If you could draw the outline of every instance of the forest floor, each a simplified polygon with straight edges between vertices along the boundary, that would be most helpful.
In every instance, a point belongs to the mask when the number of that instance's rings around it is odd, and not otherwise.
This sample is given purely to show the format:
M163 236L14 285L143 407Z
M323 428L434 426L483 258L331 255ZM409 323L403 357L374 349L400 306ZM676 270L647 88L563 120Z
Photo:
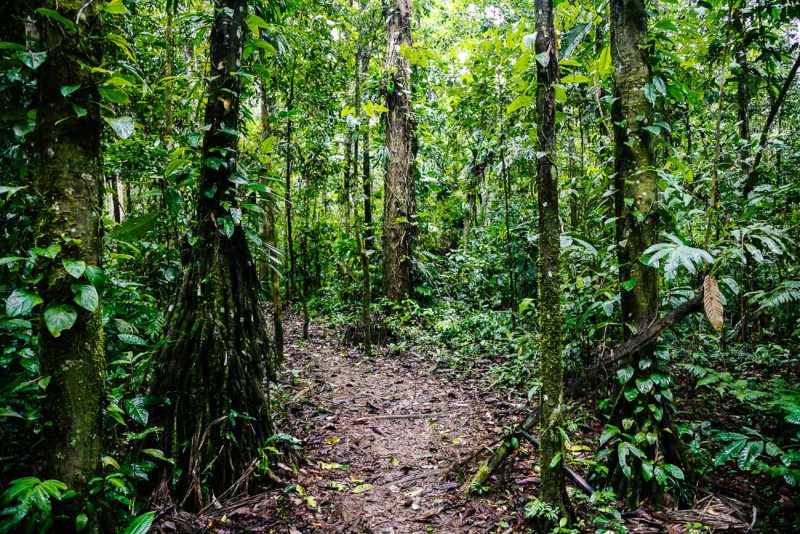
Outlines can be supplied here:
M307 463L299 468L295 482L303 487L304 496L294 491L295 516L287 518L287 525L305 533L309 527L322 531L392 533L436 531L459 532L488 532L499 522L512 519L508 505L494 500L468 497L460 470L473 468L470 456L498 439L511 410L523 409L488 393L487 384L457 375L455 371L437 368L425 356L412 353L392 354L383 349L371 359L364 358L361 348L342 345L341 336L326 326L311 322L308 341L300 340L301 320L290 316L287 322L286 359L282 376L291 385L287 390L287 419L293 427L285 429L303 441Z
M361 348L343 345L341 333L323 324L311 321L308 340L301 339L302 319L291 314L286 319L285 361L274 394L283 411L277 422L279 431L302 441L302 460L295 469L280 462L271 467L282 483L270 491L208 509L193 519L194 531L201 524L203 532L277 532L293 534L318 532L379 533L389 534L426 532L471 533L505 533L529 531L524 522L524 507L530 496L537 493L538 480L535 451L523 444L484 497L467 493L467 483L486 453L529 408L512 392L501 393L491 388L488 380L466 377L453 370L440 368L426 354L411 352L395 353L381 347L373 358L366 359ZM682 528L669 531L670 523L684 523L690 515L673 522L660 513L637 510L626 514L622 522L629 532L687 532ZM706 498L698 503L717 516L728 511L724 501ZM573 460L592 456L588 447L572 449ZM588 443L597 437L586 435Z

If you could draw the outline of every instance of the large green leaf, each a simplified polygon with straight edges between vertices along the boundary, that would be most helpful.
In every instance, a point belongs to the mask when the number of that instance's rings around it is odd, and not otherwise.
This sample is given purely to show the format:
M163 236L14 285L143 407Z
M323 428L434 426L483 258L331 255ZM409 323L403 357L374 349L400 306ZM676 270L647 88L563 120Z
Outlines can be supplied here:
M156 225L159 215L157 211L139 216L127 219L121 224L110 231L109 234L112 238L124 241L138 238Z
M510 103L505 113L509 114L523 107L531 105L533 101L532 97L525 95L521 95Z
M68 273L75 278L80 278L84 273L86 269L86 263L81 260L74 260L62 259L62 264Z
M94 312L98 309L99 303L99 296L95 286L88 284L84 284L80 285L73 285L72 289L74 293L74 302L88 311Z
M52 335L56 338L60 336L62 332L71 328L75 323L77 319L77 313L73 306L66 304L51 304L46 309L44 313L45 324Z
M25 315L29 313L37 305L42 303L43 299L37 295L24 289L15 289L9 296L6 301L6 314L10 316Z
M142 426L146 426L150 416L145 408L145 402L143 397L136 397L125 402L125 406L129 416L136 422Z
M122 139L126 139L132 135L135 128L135 124L133 118L128 116L123 116L119 117L104 117L104 119L111 127L117 136Z
M150 530L155 517L155 512L151 511L139 516L132 521L125 530L123 534L147 534Z

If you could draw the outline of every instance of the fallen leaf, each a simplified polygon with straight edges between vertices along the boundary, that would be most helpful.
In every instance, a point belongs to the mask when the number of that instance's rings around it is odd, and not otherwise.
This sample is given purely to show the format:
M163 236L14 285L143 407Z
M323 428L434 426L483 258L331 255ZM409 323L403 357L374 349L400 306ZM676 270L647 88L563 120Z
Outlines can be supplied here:
M358 494L369 491L373 488L373 485L368 483L364 483L366 484L360 484L353 488L352 493L357 494Z

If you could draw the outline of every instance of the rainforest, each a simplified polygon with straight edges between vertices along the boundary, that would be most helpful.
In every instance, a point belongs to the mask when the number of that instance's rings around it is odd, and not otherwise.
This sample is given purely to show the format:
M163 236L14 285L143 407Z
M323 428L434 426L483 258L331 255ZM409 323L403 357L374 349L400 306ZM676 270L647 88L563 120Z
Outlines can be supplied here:
M0 8L0 532L115 533L621 533L800 532L800 4L788 0L22 0Z

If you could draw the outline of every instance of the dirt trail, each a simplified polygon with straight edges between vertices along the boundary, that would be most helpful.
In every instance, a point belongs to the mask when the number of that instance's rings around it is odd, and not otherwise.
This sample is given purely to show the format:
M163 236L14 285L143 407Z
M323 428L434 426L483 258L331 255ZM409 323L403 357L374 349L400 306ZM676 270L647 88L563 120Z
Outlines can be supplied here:
M501 431L501 422L512 405L480 391L480 384L449 371L434 369L431 362L409 353L396 358L383 353L367 361L358 348L344 347L331 329L312 323L308 342L299 339L300 326L290 318L286 346L286 361L282 375L290 383L286 431L302 439L308 463L300 468L296 478L306 496L295 493L291 497L295 505L304 508L305 525L290 528L296 532L307 532L309 528L326 532L364 532L387 533L424 532L489 532L498 520L510 519L510 509L490 500L470 498L449 471L482 445L494 441Z

